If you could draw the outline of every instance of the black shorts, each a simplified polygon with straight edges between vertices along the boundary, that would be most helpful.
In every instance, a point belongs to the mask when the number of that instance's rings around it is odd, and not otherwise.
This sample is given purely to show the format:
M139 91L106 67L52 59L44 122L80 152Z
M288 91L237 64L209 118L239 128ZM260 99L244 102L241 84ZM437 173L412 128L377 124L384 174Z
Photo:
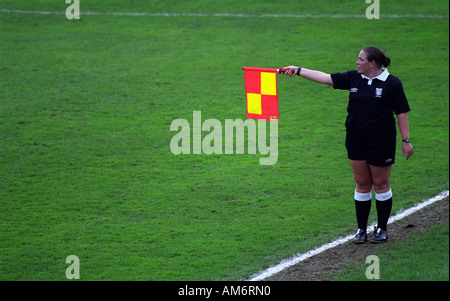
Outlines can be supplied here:
M395 160L396 144L396 129L368 130L363 130L347 129L346 141L345 143L349 159L354 160L365 160L370 164L376 166L388 166L394 164Z

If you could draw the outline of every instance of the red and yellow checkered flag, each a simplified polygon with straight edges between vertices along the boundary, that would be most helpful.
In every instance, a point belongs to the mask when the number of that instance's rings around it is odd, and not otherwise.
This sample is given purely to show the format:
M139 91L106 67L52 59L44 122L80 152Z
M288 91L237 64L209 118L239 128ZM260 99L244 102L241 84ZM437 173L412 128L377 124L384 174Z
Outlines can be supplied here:
M245 87L247 103L247 118L258 119L263 119L271 121L278 121L279 114L278 109L277 78L277 69L250 67L243 67L245 79Z

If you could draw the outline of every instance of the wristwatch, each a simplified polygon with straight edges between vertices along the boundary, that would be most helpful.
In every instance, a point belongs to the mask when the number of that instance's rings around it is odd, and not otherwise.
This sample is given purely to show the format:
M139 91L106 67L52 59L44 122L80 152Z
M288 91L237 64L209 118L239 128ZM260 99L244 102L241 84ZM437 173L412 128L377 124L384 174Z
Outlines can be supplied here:
M410 143L410 139L408 138L404 139L403 138L402 142L409 143Z

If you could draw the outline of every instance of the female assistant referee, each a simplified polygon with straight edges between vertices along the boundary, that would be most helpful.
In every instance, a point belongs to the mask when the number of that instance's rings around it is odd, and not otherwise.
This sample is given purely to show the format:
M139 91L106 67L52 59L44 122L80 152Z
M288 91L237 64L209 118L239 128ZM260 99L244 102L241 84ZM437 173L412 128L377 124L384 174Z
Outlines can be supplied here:
M395 112L402 139L402 153L408 160L412 155L414 151L409 138L409 123L407 113L410 109L400 80L388 72L387 68L390 64L390 59L379 49L375 47L365 47L359 53L356 70L340 73L327 74L323 72L295 66L287 66L284 73L290 76L297 75L316 82L332 86L336 89L349 90L348 114L346 120L346 139L345 144L356 184L354 196L358 228L355 232L354 243L362 243L367 241L367 226L371 205L373 185L375 193L378 224L370 241L375 243L388 241L387 224L392 209L392 191L390 185L390 175L392 165L395 161L396 139Z

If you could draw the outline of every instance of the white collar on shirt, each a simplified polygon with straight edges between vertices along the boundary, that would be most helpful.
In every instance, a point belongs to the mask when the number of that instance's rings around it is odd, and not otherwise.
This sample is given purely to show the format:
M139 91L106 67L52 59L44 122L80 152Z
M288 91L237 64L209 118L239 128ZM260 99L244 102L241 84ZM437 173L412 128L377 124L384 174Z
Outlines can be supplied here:
M382 68L382 73L375 77L371 78L368 77L362 74L361 73L362 78L367 79L368 79L368 85L371 85L373 80L374 79L378 79L382 81L386 81L387 77L388 79L389 74L388 70L384 68Z

